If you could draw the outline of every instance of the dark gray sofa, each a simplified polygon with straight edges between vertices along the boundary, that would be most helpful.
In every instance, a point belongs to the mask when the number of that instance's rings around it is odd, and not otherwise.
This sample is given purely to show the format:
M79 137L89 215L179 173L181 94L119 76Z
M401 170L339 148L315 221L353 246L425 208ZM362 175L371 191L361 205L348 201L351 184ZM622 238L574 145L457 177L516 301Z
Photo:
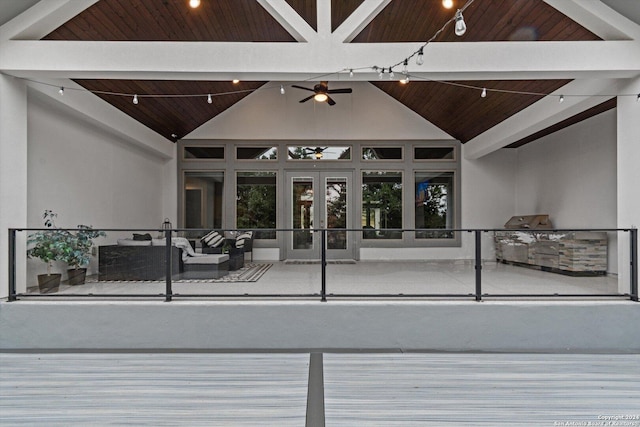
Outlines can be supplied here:
M107 246L99 246L99 271L98 280L163 280L166 276L166 246L139 246L109 245ZM176 247L171 247L171 255L172 275L178 275L184 271L184 266L182 260L182 250Z

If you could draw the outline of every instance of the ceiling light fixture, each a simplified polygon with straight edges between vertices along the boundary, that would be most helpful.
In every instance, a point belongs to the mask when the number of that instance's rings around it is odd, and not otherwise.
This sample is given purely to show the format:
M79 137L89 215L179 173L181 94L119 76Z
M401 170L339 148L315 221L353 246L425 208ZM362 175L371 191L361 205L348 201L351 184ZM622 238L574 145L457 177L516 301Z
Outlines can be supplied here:
M455 15L455 33L457 36L461 36L465 34L467 28L463 18L462 11L458 9Z
M383 73L384 75L385 70L386 69L382 68L378 75L379 79L382 79L383 77Z
M487 96L487 92L486 88L483 88L481 95L482 98L485 98Z
M314 95L314 100L318 102L323 102L327 101L328 97L328 95L324 93L316 93L318 94Z
M403 66L402 73L406 75L407 73L408 75L408 59L405 59L403 62Z
M138 98L136 93L133 98L133 104L137 105L138 103Z
M354 75L353 70L354 69L350 69L349 75L351 79L352 78L353 78Z
M201 3L201 0L189 0L189 6L194 9L199 7Z
M233 84L237 84L241 81L238 79L233 79L232 82Z
M443 7L447 9L451 9L453 6L453 0L443 0L442 3Z
M208 104L212 104L212 99L211 94L208 94L207 96L207 100Z
M60 96L64 95L64 87L60 87L58 92Z
M283 95L285 94L285 89L283 85L280 85L280 94Z
M640 102L640 93L637 95L636 102Z
M562 103L564 100L564 96L562 95L560 95L559 99L559 103Z
M389 80L392 80L393 79L395 75L391 67L389 69Z
M399 80L400 83L404 85L409 83L409 79L410 80L408 75L407 74L404 78Z

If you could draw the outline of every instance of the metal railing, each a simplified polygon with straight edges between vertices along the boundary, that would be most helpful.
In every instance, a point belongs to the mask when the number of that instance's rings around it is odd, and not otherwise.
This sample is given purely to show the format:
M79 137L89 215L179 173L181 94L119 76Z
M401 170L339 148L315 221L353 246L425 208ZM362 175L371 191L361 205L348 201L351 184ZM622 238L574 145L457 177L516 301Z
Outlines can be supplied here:
M188 298L307 298L319 298L323 303L329 299L348 298L470 298L476 301L481 301L487 297L535 298L542 297L573 297L577 298L624 297L638 302L638 236L637 229L555 229L551 230L475 229L394 229L393 232L404 236L408 233L450 233L453 237L456 233L473 235L473 258L467 261L472 261L474 272L474 287L472 292L387 292L377 293L355 292L342 293L338 292L328 292L327 285L328 280L327 267L330 262L327 257L327 234L336 232L357 233L353 241L357 240L361 247L364 240L364 234L372 230L354 229L282 229L254 230L254 232L283 233L292 233L304 231L320 235L319 255L320 281L317 285L317 292L287 293L283 292L267 293L250 292L241 294L235 293L174 293L175 272L171 263L174 233L202 234L210 230L178 229L103 229L99 230L109 233L152 232L161 233L165 241L164 262L164 291L160 293L73 293L69 292L58 294L21 292L17 292L17 233L22 232L26 233L50 230L44 229L11 228L9 234L8 301L15 301L22 298L44 297L51 298L161 298L170 303L175 297ZM482 236L486 233L505 233L558 233L579 232L628 233L629 281L629 292L581 293L510 293L488 292L483 288L483 264L487 263L493 256L483 260L482 248L483 244ZM439 249L432 246L411 246L427 250ZM396 242L395 248L403 247L404 238ZM367 247L377 247L368 240ZM430 261L429 257L418 261ZM78 229L67 229L72 233ZM310 264L309 269L316 268Z

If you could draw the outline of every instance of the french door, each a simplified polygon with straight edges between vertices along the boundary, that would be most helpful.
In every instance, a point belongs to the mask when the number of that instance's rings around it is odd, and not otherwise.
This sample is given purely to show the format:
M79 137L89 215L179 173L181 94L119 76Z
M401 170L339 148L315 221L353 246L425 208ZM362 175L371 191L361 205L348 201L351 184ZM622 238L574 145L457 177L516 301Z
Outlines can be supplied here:
M353 173L349 171L332 172L328 171L316 172L290 171L286 173L287 187L287 196L286 207L288 228L295 230L288 233L286 241L286 259L316 260L321 258L321 233L316 230L327 229L325 246L327 259L354 259L354 233L339 229L352 229L353 203L353 191L352 187Z

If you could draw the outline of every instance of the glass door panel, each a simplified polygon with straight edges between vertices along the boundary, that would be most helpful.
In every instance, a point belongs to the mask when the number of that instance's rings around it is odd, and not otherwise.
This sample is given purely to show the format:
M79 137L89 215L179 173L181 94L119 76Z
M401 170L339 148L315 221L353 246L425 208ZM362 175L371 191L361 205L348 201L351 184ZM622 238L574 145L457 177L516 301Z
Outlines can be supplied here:
M314 182L313 177L294 177L292 184L292 227L295 231L292 232L293 239L292 246L293 250L308 250L313 248L314 204Z
M287 185L287 205L285 211L289 217L286 222L291 229L290 238L286 239L285 258L290 259L321 259L321 243L322 233L318 231L326 228L326 255L328 259L354 259L353 241L347 231L337 229L347 229L351 227L352 221L351 198L352 172L298 172L290 171L286 173Z
M347 229L347 222L348 215L347 208L348 192L347 179L344 177L327 177L325 183L326 193L324 209L326 216L326 229ZM339 249L343 250L347 249L347 231L327 231L327 249Z

